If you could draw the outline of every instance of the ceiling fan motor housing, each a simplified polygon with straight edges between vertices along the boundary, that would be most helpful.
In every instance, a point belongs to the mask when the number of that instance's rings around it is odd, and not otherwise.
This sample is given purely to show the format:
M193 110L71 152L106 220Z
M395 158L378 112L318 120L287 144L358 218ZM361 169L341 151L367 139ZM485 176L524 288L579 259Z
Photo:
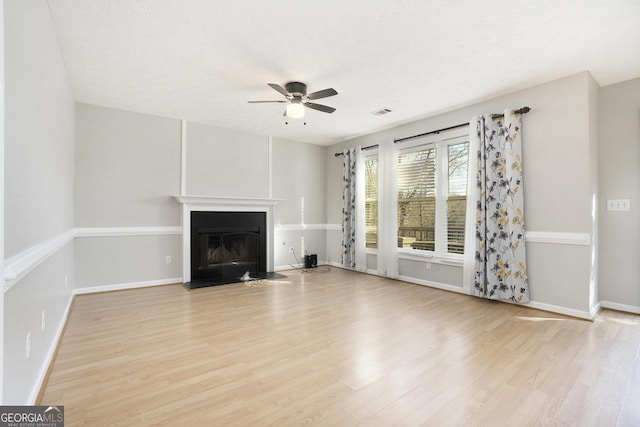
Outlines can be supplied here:
M307 88L306 84L299 82L290 82L285 84L285 89L291 94L295 95L300 94L300 96L305 96L307 93Z

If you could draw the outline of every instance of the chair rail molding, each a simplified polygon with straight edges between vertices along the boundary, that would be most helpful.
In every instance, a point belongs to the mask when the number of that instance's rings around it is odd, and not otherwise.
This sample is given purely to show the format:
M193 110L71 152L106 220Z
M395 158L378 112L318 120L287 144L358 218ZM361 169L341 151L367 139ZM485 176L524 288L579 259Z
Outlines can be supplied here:
M525 241L531 243L565 244L566 245L584 245L588 246L592 243L591 234L589 233L561 232L543 231L526 231L525 236ZM341 231L341 224L326 224L326 231Z
M39 265L76 238L99 237L140 236L171 235L178 235L182 234L182 226L152 226L150 227L104 227L76 228L69 230L51 238L34 245L4 260L4 291L5 293Z
M274 230L275 232L294 231L325 231L329 229L330 224L277 224Z
M6 292L35 268L73 240L76 234L73 229L57 235L49 239L32 246L8 258L4 262L4 292Z
M539 231L525 231L525 241L532 243L547 243L554 244L577 245L582 245L587 246L591 244L591 235L587 233L559 232Z
M141 236L164 235L177 235L182 234L182 226L149 226L145 227L100 227L78 228L74 229L75 237L107 237L130 236Z

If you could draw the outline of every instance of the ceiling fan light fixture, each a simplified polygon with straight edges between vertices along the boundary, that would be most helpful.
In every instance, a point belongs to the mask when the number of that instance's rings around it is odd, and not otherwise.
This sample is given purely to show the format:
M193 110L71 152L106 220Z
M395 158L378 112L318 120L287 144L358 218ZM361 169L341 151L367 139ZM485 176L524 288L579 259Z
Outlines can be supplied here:
M306 109L308 108L325 113L333 113L336 109L332 107L308 101L331 97L339 94L335 89L329 88L311 93L307 95L307 88L306 84L299 82L289 82L283 87L278 84L272 83L267 83L270 87L285 97L287 100L260 101L247 101L250 103L286 103L287 105L284 114L285 117L293 119L304 118Z
M286 117L296 119L303 118L305 114L305 107L301 102L296 100L292 100L286 107Z

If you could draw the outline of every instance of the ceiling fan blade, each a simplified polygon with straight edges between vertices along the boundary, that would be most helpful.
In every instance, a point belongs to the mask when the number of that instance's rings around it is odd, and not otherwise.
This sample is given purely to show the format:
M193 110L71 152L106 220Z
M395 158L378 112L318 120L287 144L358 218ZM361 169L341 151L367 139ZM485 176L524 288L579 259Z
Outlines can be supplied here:
M286 103L286 101L282 100L274 100L270 101L248 101L248 103Z
M339 94L336 90L332 88L328 88L328 89L323 90L311 93L306 97L310 100L318 99L333 96Z
M285 96L290 96L290 94L286 89L279 85L278 84L268 83L269 86L278 92Z
M312 109L327 113L332 113L336 110L335 108L319 104L307 102L303 104L303 105Z

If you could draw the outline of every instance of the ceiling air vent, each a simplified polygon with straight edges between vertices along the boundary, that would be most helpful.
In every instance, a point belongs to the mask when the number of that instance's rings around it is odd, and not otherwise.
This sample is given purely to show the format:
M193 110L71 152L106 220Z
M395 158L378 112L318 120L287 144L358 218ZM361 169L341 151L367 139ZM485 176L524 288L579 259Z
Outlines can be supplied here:
M393 111L387 108L384 108L373 112L374 115L379 116L387 114Z

